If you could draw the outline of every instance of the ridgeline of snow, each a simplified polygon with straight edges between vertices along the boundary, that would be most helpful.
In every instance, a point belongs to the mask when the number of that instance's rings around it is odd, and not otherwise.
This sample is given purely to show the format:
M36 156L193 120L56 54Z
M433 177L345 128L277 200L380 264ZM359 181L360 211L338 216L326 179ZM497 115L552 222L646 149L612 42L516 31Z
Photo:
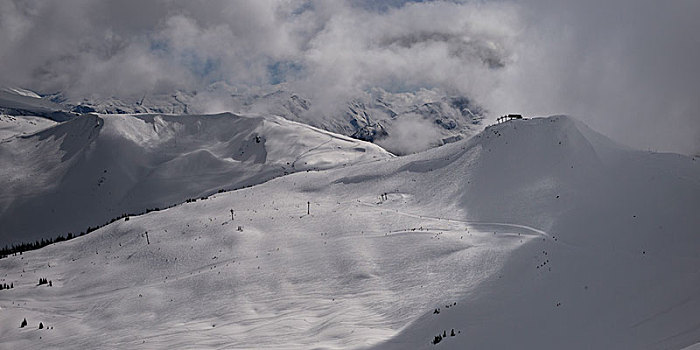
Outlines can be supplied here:
M217 115L84 115L29 135L6 138L0 144L0 222L0 243L8 244L83 232L88 226L97 226L123 214L140 213L147 209L164 207L214 193L221 189L233 189L261 183L278 176L299 171L325 169L390 157L392 156L378 146L276 117L255 115L243 116L226 113Z
M115 98L96 97L79 100L68 98L59 93L46 97L51 101L63 104L66 110L76 113L96 112L106 114L160 113L175 114L207 114L224 112L272 114L330 131L363 140L377 143L386 149L397 154L412 153L470 137L483 129L481 123L485 115L484 110L466 97L448 96L441 92L425 89L413 92L393 93L376 88L339 104L344 107L338 109L319 106L323 101L314 101L288 89L283 84L259 91L240 92L222 83L217 83L200 92L183 92ZM409 138L415 141L407 145L404 138Z
M43 96L28 90L17 88L5 88L0 91L0 112L16 117L23 116L39 116L61 122L86 113L117 114L190 114L195 115L228 112L239 114L270 114L362 140L375 143L395 154L410 154L470 137L483 129L484 110L468 98L461 96L449 96L439 91L423 89L412 92L395 93L374 89L339 103L342 108L331 108L322 101L313 101L290 90L283 84L264 89L241 92L223 83L215 83L203 91L180 91L170 94L150 94L117 98L112 97L70 98L59 92Z
M42 117L59 122L69 120L77 115L69 111L62 105L42 97L31 91L18 88L2 88L0 91L0 114L14 116L37 116Z
M700 206L700 163L689 157L626 150L567 116L505 122L488 128L474 138L413 155L316 172L304 172L278 178L250 188L215 195L209 198L113 223L86 236L1 260L2 283L14 283L15 289L0 291L0 337L9 348L39 347L66 348L133 347L166 348L358 348L401 349L526 348L551 349L626 348L647 349L688 347L700 341L700 256L700 218L695 213ZM49 278L54 286L37 286L38 278ZM18 328L24 317L30 324L25 328ZM52 329L37 330L39 321ZM446 338L432 344L444 332Z
M3 92L7 92L7 93L38 99L42 98L41 97L41 96L34 92L29 90L16 87L10 87L2 89Z

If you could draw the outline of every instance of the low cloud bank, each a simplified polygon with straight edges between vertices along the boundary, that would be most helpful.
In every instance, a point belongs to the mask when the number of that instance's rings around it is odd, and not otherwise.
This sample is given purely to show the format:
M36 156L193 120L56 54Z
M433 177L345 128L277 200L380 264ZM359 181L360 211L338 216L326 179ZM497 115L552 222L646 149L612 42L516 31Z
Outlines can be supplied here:
M700 47L696 39L700 26L693 16L700 12L700 2L682 1L661 5L649 0L579 1L524 0L520 1L437 1L335 2L291 0L283 1L110 1L66 0L60 1L0 0L0 85L24 87L45 93L61 91L75 98L102 96L121 97L169 93L179 90L204 91L214 83L223 82L233 91L245 92L281 83L311 99L319 114L332 112L341 102L375 87L395 92L434 89L450 95L464 95L485 106L493 119L503 113L520 112L530 115L572 114L620 142L639 148L686 153L700 153L700 123L697 113L700 108L696 93L700 90ZM211 110L230 108L223 93L220 101L212 100Z

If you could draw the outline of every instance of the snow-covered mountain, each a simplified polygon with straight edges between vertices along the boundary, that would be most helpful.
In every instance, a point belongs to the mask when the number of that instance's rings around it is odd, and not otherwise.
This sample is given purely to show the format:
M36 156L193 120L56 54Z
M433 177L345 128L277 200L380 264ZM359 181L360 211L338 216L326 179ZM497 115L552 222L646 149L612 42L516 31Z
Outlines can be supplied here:
M299 171L326 169L393 156L375 145L287 120L281 117L224 113L216 115L108 115L86 114L31 134L5 138L0 143L0 221L2 245L83 232L89 227L95 227L121 215L140 213L148 209L161 208L211 194L223 189L228 190L261 183L278 176ZM20 117L2 117L11 126L24 119L27 125L35 119Z
M346 102L344 110L330 114L318 113L313 108L313 104L296 94L284 91L280 91L253 99L250 108L284 116L289 119L312 124L321 128L375 143L396 154L412 153L470 137L483 129L481 123L485 112L466 97L445 96L434 91L426 90L410 93L392 93L376 89L359 97ZM405 142L407 138L411 139L410 143Z
M31 91L19 88L0 88L0 115L5 116L37 116L60 122L73 118L77 115L69 111L67 107L61 104L56 103L47 98L42 97Z
M413 153L472 136L484 128L481 124L486 112L467 97L447 95L437 91L423 89L415 92L393 93L378 89L363 93L342 103L343 107L326 110L317 107L314 101L281 85L259 91L240 92L220 82L203 91L185 92L181 91L171 94L156 94L117 98L98 97L94 98L72 99L59 93L43 97L48 101L62 105L67 112L78 113L98 112L104 114L164 113L171 114L206 114L214 112L254 113L271 114L362 140L378 143L386 149L397 154ZM408 143L404 141L408 136L414 141Z
M116 222L78 238L0 260L1 282L15 287L0 291L0 337L8 348L166 348L327 348L432 349L495 348L586 349L593 348L678 349L700 342L700 269L699 249L700 163L692 157L628 150L572 119L561 116L508 122L487 128L475 137L405 157L386 157L357 165L281 176L262 184ZM138 119L142 129L130 127L132 138L160 127L156 117L83 117L85 134L105 134L109 124ZM42 277L52 281L51 286L36 284Z

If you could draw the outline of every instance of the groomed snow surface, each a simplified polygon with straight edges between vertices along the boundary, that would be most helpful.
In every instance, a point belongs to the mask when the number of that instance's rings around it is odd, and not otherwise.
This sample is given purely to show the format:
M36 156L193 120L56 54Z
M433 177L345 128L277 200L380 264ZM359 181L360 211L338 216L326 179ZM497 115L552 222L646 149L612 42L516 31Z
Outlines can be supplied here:
M571 349L611 348L638 349L680 349L700 342L700 215L700 160L672 154L658 154L624 149L569 117L556 117L514 121L490 127L476 137L406 157L389 157L278 177L265 183L116 222L79 238L0 260L0 283L15 284L13 289L0 291L0 348L34 348L255 348L500 349L504 348ZM148 145L147 130L160 126L154 117L128 135L140 145ZM124 121L100 117L100 131L109 130L105 125ZM48 278L53 286L37 285L40 278ZM34 220L40 220L44 213L36 211ZM443 331L446 337L432 344ZM25 317L28 327L18 327Z

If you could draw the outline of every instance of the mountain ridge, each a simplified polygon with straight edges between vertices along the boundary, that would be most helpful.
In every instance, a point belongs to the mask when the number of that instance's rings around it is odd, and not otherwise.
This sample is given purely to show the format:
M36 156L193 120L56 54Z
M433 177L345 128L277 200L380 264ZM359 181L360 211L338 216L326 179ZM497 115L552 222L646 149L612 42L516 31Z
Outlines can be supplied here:
M112 97L71 98L60 92L41 96L33 92L15 88L6 88L0 92L0 111L12 115L37 115L57 121L63 121L85 113L118 114L165 114L188 115L214 114L222 112L271 114L362 140L376 143L395 154L407 154L467 138L481 130L486 111L467 97L450 95L443 92L423 89L413 92L394 93L379 89L373 89L337 102L338 108L327 108L311 99L289 89L283 84L259 91L255 90L240 92L224 83L216 83L201 91L178 91L167 94L148 94L136 96ZM420 142L411 145L401 141L407 133Z
M243 116L225 113L205 116L135 115L84 115L30 135L24 135L4 141L0 146L0 157L7 166L3 170L0 221L4 227L2 239L7 243L13 236L18 242L81 232L88 226L96 226L121 215L138 213L148 209L168 206L224 190L253 185L291 172L324 169L392 155L377 146L276 117L255 115ZM42 221L31 221L21 213L44 212Z

